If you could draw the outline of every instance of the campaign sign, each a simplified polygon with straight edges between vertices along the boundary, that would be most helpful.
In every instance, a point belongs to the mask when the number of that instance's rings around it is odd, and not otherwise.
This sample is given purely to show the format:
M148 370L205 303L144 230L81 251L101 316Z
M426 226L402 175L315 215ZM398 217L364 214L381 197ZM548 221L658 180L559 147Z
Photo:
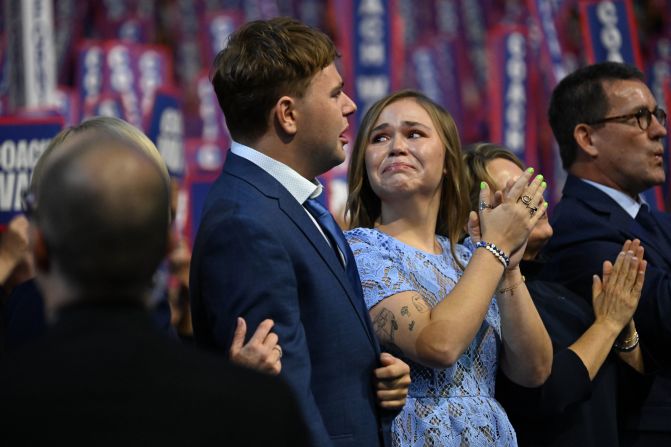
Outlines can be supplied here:
M147 115L153 105L155 92L160 88L172 86L172 58L167 48L157 45L134 45L134 53L136 57L138 80L138 88L141 100L141 107L143 116Z
M392 19L395 13L395 2L378 0L353 0L353 8L354 18L353 23L354 47L352 52L354 63L355 102L359 105L357 114L358 120L362 118L364 112L376 101L394 89L394 76L399 76L398 70L394 73L393 55L392 49L396 43L401 44L398 33L394 33Z
M84 41L78 45L77 54L76 87L79 92L80 102L84 111L88 105L98 101L103 91L104 52L101 44L93 41Z
M103 92L111 91L120 95L126 118L128 122L139 128L142 128L142 116L140 90L139 80L140 76L138 64L139 54L138 47L128 43L120 41L106 41L103 46L105 54L105 60L103 68Z
M171 176L176 177L182 177L185 169L184 146L184 122L181 102L177 94L169 89L161 89L156 92L153 110L146 128L148 137L155 143L165 162Z
M531 13L538 23L541 40L541 68L546 69L551 78L551 84L553 88L567 74L563 64L563 57L561 45L558 36L556 25L556 12L552 5L552 0L528 0L527 5Z
M192 247L199 225L203 207L208 193L211 186L221 172L229 142L224 141L220 144L200 139L188 139L185 144L187 165L183 188L186 195L184 199L185 223L177 226L184 226L184 234Z
M618 0L614 1L580 1L580 18L587 59L590 64L605 61L622 62L642 68L635 20L630 0Z
M244 18L240 10L231 10L227 11L218 11L206 14L204 18L204 26L205 32L200 33L201 41L202 60L211 62L220 51L224 49L230 35L244 22Z
M492 105L489 118L491 132L490 137L491 141L502 144L531 166L537 162L535 125L534 116L534 103L530 99L532 76L526 40L526 30L522 27L507 27L503 26L492 30L488 43L492 68L489 83L490 100Z
M224 116L221 110L215 93L207 72L202 72L197 79L196 89L198 100L198 111L197 115L200 126L198 132L204 140L211 141L219 141L220 139L228 137L228 132Z
M29 118L5 117L0 119L0 229L4 229L12 218L22 212L22 193L29 185L34 166L51 139L63 128L63 118L57 117L35 119Z

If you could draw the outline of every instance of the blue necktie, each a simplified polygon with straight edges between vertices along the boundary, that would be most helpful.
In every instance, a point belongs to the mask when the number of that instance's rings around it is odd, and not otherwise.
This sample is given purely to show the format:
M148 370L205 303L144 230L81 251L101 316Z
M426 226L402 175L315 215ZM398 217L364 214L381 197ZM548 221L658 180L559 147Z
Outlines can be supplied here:
M659 250L667 252L671 249L671 241L668 234L665 233L662 227L660 227L650 211L648 205L642 204L635 219L639 224L642 227L648 232L648 234L654 238L654 243Z
M342 259L338 251L339 250L343 255L345 262L344 266L349 280L355 291L361 287L355 261L352 253L342 231L331 214L320 202L315 199L309 199L303 204L309 213L315 218L329 240L334 251L342 266Z

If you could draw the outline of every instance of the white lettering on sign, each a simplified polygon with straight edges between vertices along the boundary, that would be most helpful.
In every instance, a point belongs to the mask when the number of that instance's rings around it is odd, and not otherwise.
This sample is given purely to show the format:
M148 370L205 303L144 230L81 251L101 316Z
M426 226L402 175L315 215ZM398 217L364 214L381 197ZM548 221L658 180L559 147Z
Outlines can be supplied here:
M184 130L182 113L177 109L168 107L164 110L160 118L159 127L159 133L157 137L157 146L166 163L168 170L172 173L181 173L184 169L184 157L183 142Z
M202 78L198 83L197 91L200 102L199 107L199 113L203 124L202 131L202 138L208 141L215 141L219 138L220 130L218 123L218 107L211 83L206 78Z
M36 139L28 140L23 139L16 141L10 140L3 141L0 147L0 212L21 211L21 195L25 189L29 187L31 173L34 166L50 140L51 139Z
M86 50L83 64L84 66L83 82L84 94L86 100L96 100L100 93L102 85L102 74L101 65L102 53L100 47L91 47Z
M525 59L525 40L523 35L517 32L510 34L506 42L509 58L506 64L505 70L509 81L505 94L504 127L504 143L508 148L514 152L519 153L524 150L526 111L526 99L525 82L527 75L527 69Z
M385 10L381 0L362 0L358 9L358 13L360 17L358 21L359 47L359 62L361 66L383 66L386 62L385 34L384 17Z
M211 21L209 29L211 41L214 54L216 54L220 51L223 50L226 45L229 35L235 31L235 23L231 17L223 16L217 16Z
M375 101L388 93L390 86L388 77L384 75L377 75L373 76L359 76L356 82L359 95L359 99L363 104L362 110L367 110L370 105Z
M607 51L607 60L615 62L624 62L623 56L620 52L623 40L620 31L617 27L618 20L616 7L611 1L602 1L597 6L596 12L598 20L603 26L600 35L601 42Z
M413 55L413 59L415 66L415 70L419 87L421 91L425 93L428 97L439 103L442 101L440 87L436 78L436 68L433 66L432 57L429 51L425 49L417 49Z

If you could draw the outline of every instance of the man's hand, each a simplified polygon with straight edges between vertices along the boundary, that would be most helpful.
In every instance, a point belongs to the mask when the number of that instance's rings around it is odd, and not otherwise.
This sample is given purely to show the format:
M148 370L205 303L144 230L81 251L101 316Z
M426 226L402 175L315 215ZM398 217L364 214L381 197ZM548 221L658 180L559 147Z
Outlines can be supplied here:
M274 333L270 331L274 324L273 320L267 319L260 323L255 332L247 344L243 345L247 329L245 320L239 317L237 325L229 353L229 356L232 362L245 367L273 375L279 374L281 370L281 364L282 350L278 342L278 336Z
M382 353L379 360L382 366L374 370L376 391L379 407L386 409L399 409L404 406L408 392L408 388L411 382L410 375L410 368L406 363L388 353Z

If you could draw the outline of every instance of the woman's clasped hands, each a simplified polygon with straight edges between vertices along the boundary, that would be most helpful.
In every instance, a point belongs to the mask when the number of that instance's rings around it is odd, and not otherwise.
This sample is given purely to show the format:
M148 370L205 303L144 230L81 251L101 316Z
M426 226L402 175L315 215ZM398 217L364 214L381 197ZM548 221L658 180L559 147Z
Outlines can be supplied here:
M478 213L472 212L469 221L468 229L471 236L476 243L480 239L494 244L510 256L510 262L509 269L515 267L521 259L529 234L548 207L543 195L547 186L541 174L531 180L534 170L530 167L522 175L507 182L506 187L502 190L492 191L486 181L481 183L480 199Z

